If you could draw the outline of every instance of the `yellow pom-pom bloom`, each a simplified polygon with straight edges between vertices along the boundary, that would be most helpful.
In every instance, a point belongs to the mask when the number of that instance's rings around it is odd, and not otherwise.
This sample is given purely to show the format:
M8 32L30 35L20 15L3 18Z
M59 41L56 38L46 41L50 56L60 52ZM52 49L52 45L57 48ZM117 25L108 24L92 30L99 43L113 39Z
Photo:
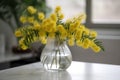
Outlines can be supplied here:
M91 48L94 52L98 52L102 49L93 42L91 44Z
M87 29L84 29L84 33L85 35L89 35L89 31L90 33L89 29L85 28Z
M45 31L40 31L39 34L40 37L45 37L46 35Z
M46 29L47 32L55 32L56 30L56 23L53 21L51 21L51 22L47 24Z
M80 25L80 29L83 30L85 29L85 26L84 25Z
M30 14L34 14L38 11L32 6L28 6L28 8L27 9Z
M90 33L91 37L97 37L97 32L95 31L91 31Z
M22 23L26 23L27 19L25 16L21 16L20 19L21 24Z
M89 44L85 43L84 42L82 46L84 49L88 49L89 48Z
M70 24L69 32L74 32L76 28L75 27L73 23Z
M45 16L44 13L40 12L39 14L38 12L38 19L43 20Z
M46 32L50 32L49 29L49 24L45 24L47 25L42 26L42 29Z
M50 17L53 21L57 21L57 15L55 14L51 14Z
M27 46L23 44L22 46L21 44L21 48L24 50L28 49L28 46Z
M35 29L40 29L41 27L41 25L36 21L33 22L34 26Z
M24 38L21 38L19 41L19 43L22 49L24 50L28 49L28 45L27 47L24 43Z
M82 35L82 33L83 31L79 29L77 29L75 35L75 39L78 39L76 40L81 39Z
M74 39L74 35L69 33L67 34L69 39Z
M65 31L61 32L60 39L62 39L62 40L66 39L67 35L67 31L63 30Z
M101 48L100 47L96 47L94 51L96 52L100 52Z
M28 17L27 20L29 23L33 23L34 21L34 17Z
M82 47L85 49L89 48L91 43L91 42L88 38L84 40L83 43Z
M64 31L64 29L63 25L58 25L57 28L58 31L60 32Z
M92 42L87 38L84 40L84 43L89 44Z
M15 30L15 36L17 37L21 37L22 35L21 31L17 30L16 32Z
M60 21L61 20L64 18L64 14L60 14L59 17Z
M56 26L54 26L52 30L52 32L56 32L57 30Z
M19 40L19 44L22 45L23 44L24 38L23 38Z
M61 11L61 7L59 6L58 5L55 9L55 12L58 13Z
M99 53L101 49L99 48L101 47L96 46L97 47L91 47L93 51L97 53L98 51Z
M75 26L76 28L80 26L80 21L77 20L75 23Z
M74 39L69 39L68 42L69 47L70 46L74 46Z
M47 39L45 37L41 37L41 39L40 39L42 44L46 44L47 43Z
M46 24L47 22L48 24L52 21L51 18L47 18L46 20Z

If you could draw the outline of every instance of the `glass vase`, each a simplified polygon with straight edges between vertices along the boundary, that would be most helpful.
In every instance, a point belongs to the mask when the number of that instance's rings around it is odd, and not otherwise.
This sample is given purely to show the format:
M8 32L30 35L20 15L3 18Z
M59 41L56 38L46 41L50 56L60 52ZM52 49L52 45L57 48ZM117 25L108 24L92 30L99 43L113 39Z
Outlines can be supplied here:
M62 42L56 39L48 39L47 43L42 52L41 57L41 62L43 66L46 70L65 70L71 65L72 59L71 51L70 50L66 44L65 40L64 42L63 40Z

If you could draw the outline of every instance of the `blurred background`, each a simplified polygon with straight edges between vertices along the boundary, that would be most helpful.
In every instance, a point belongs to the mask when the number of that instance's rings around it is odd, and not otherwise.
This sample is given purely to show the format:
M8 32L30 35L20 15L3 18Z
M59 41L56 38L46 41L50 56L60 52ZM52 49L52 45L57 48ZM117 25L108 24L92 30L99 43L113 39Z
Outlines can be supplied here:
M52 11L58 5L62 7L62 11L65 15L65 20L72 17L72 16L84 13L88 16L87 17L85 21L84 19L84 24L89 28L96 30L98 33L98 39L102 41L106 51L97 53L97 54L90 50L89 49L87 50L82 49L75 46L70 48L71 51L73 56L73 60L77 61L90 62L96 63L113 64L120 65L120 10L119 12L120 5L120 1L118 0L11 0L0 0L0 69L4 69L13 67L27 64L40 61L39 56L40 58L40 54L44 46L40 44L36 43L33 44L33 50L29 50L29 49L25 51L22 50L17 47L18 43L17 39L14 35L14 31L18 28L22 26L21 25L19 21L19 17L27 6L31 5L34 6L39 6L39 10L45 13L47 17Z

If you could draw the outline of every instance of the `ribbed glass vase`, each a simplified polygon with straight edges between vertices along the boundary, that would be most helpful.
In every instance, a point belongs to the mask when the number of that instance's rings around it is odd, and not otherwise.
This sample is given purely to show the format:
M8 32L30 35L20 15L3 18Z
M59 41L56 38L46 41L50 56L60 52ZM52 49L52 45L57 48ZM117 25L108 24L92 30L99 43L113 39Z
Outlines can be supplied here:
M55 38L56 39L53 39L49 38L46 45L43 50L41 56L41 63L42 63L44 68L47 70L65 70L71 65L72 59L71 51L70 50L66 44L66 42L65 41L61 41Z

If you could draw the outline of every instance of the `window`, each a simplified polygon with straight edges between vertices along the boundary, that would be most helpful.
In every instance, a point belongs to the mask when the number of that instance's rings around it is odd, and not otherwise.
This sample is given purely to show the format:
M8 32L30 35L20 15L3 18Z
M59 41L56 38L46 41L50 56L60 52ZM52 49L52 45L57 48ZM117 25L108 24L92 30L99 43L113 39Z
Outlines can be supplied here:
M120 0L92 0L92 19L93 23L120 23L120 9L119 11L120 5Z

